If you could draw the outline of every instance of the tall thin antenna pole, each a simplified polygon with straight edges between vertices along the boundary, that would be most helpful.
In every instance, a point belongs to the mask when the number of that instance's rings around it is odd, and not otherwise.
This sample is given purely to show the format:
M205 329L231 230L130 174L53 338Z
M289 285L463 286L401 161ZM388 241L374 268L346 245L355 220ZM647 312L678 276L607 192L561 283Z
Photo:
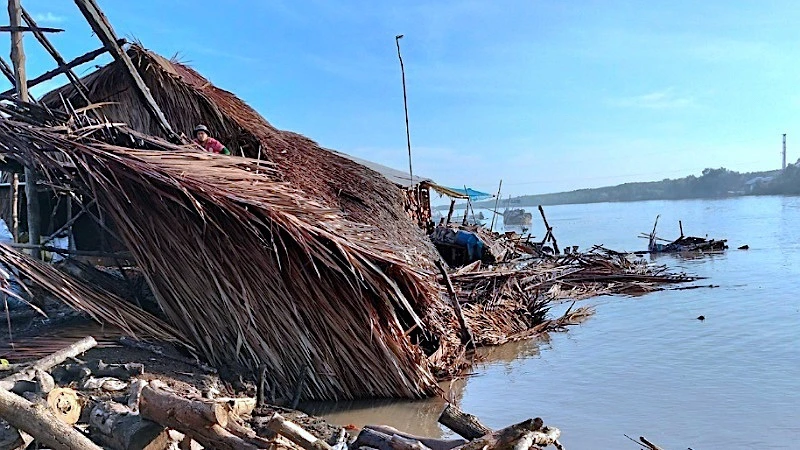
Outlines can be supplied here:
M783 141L782 162L782 170L785 170L787 165L786 160L787 155L786 150L786 136L787 136L784 132L783 137Z
M396 35L396 43L398 56L400 64L402 80L405 115L405 120L407 139L407 144L409 163L410 184L413 188L414 183L413 180L412 155L411 150L410 134L408 113L406 84L405 79L403 59L402 58L400 49L399 40L402 39L404 35Z

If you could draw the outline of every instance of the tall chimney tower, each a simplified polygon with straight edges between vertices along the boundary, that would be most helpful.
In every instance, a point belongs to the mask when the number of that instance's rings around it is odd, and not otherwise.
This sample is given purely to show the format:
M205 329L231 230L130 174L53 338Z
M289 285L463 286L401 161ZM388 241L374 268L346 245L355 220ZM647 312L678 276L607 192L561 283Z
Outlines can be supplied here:
M783 142L782 161L782 170L785 170L787 165L786 160L786 155L787 157L786 150L786 135L784 132L783 137Z

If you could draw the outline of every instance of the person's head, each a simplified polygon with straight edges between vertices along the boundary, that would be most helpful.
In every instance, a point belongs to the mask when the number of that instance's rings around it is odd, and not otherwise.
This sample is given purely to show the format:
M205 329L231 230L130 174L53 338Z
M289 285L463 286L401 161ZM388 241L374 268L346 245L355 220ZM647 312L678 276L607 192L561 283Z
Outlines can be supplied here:
M201 142L205 142L208 138L209 137L209 133L208 128L204 125L197 125L194 130L194 134L196 139Z

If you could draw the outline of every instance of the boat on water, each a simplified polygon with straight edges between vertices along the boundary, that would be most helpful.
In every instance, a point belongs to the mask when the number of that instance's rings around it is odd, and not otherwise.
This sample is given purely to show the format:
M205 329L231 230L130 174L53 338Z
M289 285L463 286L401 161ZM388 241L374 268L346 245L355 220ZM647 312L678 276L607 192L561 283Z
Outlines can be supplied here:
M518 226L528 226L532 224L532 214L520 208L513 209L506 209L503 213L503 222L505 225Z

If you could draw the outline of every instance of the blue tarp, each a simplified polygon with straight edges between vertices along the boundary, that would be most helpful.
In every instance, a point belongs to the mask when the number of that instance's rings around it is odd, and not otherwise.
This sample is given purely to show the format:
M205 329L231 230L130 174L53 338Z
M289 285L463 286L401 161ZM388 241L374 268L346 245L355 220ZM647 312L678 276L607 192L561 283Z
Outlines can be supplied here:
M447 189L458 193L463 196L467 196L473 201L479 201L494 197L491 194L482 192L469 188L449 188L449 187L445 189Z

